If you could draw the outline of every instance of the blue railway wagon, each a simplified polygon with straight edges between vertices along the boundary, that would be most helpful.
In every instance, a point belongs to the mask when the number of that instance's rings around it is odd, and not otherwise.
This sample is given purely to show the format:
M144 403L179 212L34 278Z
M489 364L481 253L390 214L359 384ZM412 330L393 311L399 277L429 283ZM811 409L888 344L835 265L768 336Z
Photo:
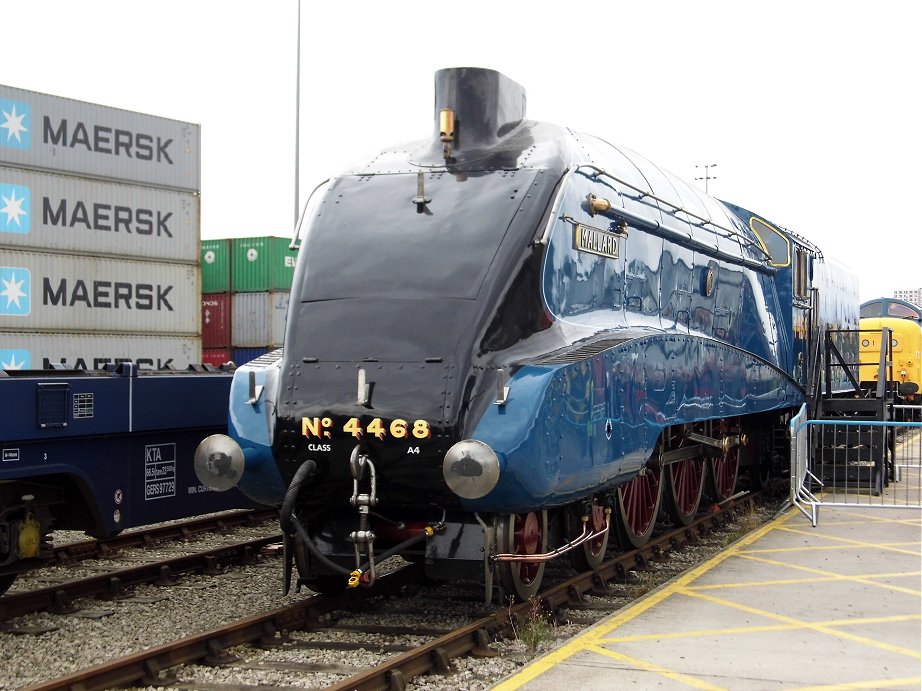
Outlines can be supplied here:
M141 371L129 362L110 371L46 370L0 372L0 397L6 403L0 426L0 593L8 588L17 573L40 564L51 552L50 532L57 529L80 530L97 537L111 536L126 528L207 513L256 505L235 489L225 493L213 492L199 482L193 468L194 451L202 438L226 429L228 393L233 373L212 368L181 372Z

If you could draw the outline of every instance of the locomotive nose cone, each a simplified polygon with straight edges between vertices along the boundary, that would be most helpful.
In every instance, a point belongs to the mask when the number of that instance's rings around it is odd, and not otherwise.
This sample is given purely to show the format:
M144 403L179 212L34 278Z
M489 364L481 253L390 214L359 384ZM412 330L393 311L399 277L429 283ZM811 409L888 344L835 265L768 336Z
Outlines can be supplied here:
M194 457L194 470L200 482L211 489L217 491L226 491L236 486L240 479L244 466L244 455L242 450L235 440L225 435L217 434L208 437L201 442L197 448Z

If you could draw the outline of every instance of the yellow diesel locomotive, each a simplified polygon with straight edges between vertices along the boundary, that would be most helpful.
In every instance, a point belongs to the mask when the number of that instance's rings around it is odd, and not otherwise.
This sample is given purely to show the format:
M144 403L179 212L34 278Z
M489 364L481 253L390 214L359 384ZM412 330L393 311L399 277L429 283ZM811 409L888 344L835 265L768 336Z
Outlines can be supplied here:
M921 400L920 389L922 382L922 307L894 298L878 298L861 304L860 313L860 379L863 386L873 391L877 389L880 373L883 328L889 328L891 336L890 352L884 354L887 361L893 364L885 364L886 390L891 391L899 403L916 404Z

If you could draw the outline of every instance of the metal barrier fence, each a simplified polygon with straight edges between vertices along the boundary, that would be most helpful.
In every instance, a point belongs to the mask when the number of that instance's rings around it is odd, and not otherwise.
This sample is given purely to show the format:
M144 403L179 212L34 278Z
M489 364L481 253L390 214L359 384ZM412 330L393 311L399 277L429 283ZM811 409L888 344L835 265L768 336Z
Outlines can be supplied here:
M830 420L809 420L804 406L790 422L791 453L790 502L817 526L819 506L906 508L922 508L922 406L894 406L898 418L906 421L874 421L842 419Z

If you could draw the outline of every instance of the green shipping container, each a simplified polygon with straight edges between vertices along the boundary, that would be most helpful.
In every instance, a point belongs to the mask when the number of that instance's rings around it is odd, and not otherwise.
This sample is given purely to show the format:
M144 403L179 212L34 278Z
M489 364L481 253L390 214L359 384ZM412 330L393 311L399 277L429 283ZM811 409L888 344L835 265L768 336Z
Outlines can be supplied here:
M251 292L286 291L291 289L297 252L289 249L290 239L282 237L263 236L232 239L232 292Z
M202 294L215 293L225 293L230 291L230 255L231 247L229 239L201 240Z

